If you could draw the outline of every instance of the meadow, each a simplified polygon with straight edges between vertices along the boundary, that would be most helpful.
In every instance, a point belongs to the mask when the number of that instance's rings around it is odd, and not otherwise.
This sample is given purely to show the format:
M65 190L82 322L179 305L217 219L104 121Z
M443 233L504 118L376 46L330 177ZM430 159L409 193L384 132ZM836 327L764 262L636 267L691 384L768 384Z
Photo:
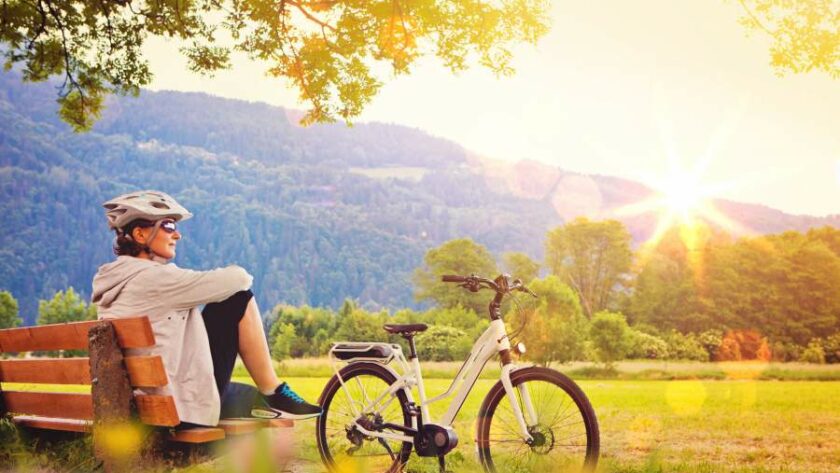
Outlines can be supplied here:
M804 472L837 473L840 468L840 366L797 363L730 362L726 363L627 361L618 363L614 370L605 370L591 363L572 363L555 367L576 379L585 391L597 412L601 433L601 454L600 471L606 473L703 472L726 473ZM455 425L461 443L448 458L448 465L452 471L479 471L474 444L475 418L484 396L498 377L498 367L489 364L460 413ZM306 399L317 399L328 378L330 367L325 359L302 359L281 363L277 369ZM323 471L314 442L314 422L300 422L296 429L301 459L297 468L303 472ZM459 364L454 362L430 362L423 365L427 389L431 397L445 391ZM437 471L435 462L412 455L408 471ZM445 401L432 406L432 416L441 414L447 407Z
M709 473L753 473L792 472L837 473L840 462L840 382L837 377L840 367L827 365L730 363L726 364L635 362L617 364L615 375L608 378L586 378L599 372L587 364L563 366L564 371L588 376L575 376L595 407L601 430L601 457L599 472L606 473L704 472ZM481 471L475 457L474 440L475 418L484 396L495 381L483 376L467 400L454 426L459 435L460 444L447 458L449 470L456 472ZM305 399L317 399L328 378L322 371L325 360L299 360L278 366L278 371ZM314 421L303 421L295 426L298 458L291 470L302 473L324 472L316 449ZM443 392L449 385L448 375L458 364L430 363L424 367L431 376L426 383L430 396ZM435 462L412 455L407 472L437 472ZM215 471L224 463L217 461L185 468L193 473ZM432 406L432 415L439 415L447 406L443 403ZM235 381L250 382L250 378L237 376ZM495 374L495 368L488 365L488 375Z
M579 380L595 408L601 429L601 472L629 473L642 472L731 472L735 473L794 472L836 473L840 464L840 382L793 381L784 382L742 379L738 380ZM461 442L447 460L451 471L480 471L474 452L474 421L483 397L494 381L482 379L477 385L461 411L455 425ZM314 444L314 422L300 422L296 427L296 436L300 441L300 461L297 470L304 472L323 471ZM289 382L307 398L317 398L327 378L289 378ZM434 462L412 456L407 471L437 471ZM431 394L443 392L449 384L445 379L429 379L426 386ZM433 406L432 415L438 415L445 409L445 405Z

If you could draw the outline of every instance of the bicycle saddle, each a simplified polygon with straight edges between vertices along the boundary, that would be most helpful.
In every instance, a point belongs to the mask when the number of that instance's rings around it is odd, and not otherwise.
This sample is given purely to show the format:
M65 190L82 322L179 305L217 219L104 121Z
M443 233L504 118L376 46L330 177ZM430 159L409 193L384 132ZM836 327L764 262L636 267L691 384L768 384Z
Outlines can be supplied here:
M386 332L393 334L401 334L399 335L411 334L425 331L429 327L425 324L385 324L383 327Z

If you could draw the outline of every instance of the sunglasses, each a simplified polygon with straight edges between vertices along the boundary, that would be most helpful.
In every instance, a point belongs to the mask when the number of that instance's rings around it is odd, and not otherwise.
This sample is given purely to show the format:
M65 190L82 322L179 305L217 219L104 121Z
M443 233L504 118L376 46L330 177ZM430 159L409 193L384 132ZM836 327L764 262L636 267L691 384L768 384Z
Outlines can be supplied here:
M160 229L169 234L173 233L177 230L177 226L175 220L165 219L167 220L162 220L159 226ZM149 228L154 226L155 224L154 222L150 222L144 221L145 222L138 223L137 226L143 228Z
M163 221L162 221L159 228L165 232L170 234L175 232L177 229L176 222L172 220L165 220Z

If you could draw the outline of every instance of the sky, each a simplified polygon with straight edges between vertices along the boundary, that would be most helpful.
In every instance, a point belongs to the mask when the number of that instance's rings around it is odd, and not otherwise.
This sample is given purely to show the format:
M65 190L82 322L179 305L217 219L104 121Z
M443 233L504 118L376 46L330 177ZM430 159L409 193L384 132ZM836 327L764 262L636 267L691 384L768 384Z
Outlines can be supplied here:
M695 173L700 185L716 191L715 197L766 205L789 213L821 216L840 213L840 82L821 72L780 76L769 65L769 39L757 33L751 35L737 22L742 10L735 0L605 0L552 2L551 31L536 44L516 47L513 77L498 78L478 65L455 76L432 57L419 62L408 76L388 77L381 91L357 122L374 121L407 125L456 142L479 155L507 161L534 160L575 172L615 176L659 185L674 167ZM176 43L150 39L145 49L155 78L150 89L193 91L302 109L296 92L281 80L265 77L266 66L236 56L233 68L210 79L188 73Z

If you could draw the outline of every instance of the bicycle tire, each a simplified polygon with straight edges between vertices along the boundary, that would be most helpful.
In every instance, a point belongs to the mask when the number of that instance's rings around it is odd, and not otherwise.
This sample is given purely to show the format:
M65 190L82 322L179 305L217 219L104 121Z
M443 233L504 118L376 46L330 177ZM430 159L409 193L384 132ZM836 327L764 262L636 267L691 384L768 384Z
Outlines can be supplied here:
M362 444L361 450L374 443L371 450L381 452L382 460L379 465L373 460L358 460L362 458L373 458L377 456L365 450L357 456L350 454L345 456L336 450L346 445L350 450L355 445L350 437L356 435L355 440L361 438L356 434L350 433L348 425L352 425L354 415L341 405L343 388L337 374L328 381L319 399L323 412L316 421L317 446L322 460L330 471L370 471L399 472L407 461L412 451L413 443L394 441L388 442L391 453L377 439L361 436ZM360 379L364 377L367 382L377 384L375 393L376 397L397 380L393 373L381 365L375 363L357 362L348 365L338 372L350 392L362 385ZM411 427L412 421L406 394L402 389L396 392L396 400L400 413L388 409L380 415L387 415L386 421L395 422L401 421L404 426ZM345 429L344 438L336 425L344 425ZM390 445L400 445L396 451ZM391 461L385 458L385 454L391 455Z
M507 396L501 381L497 382L487 394L479 411L476 442L480 462L486 472L526 471L530 472L547 471L592 472L597 466L600 444L598 423L593 408L582 390L570 379L557 371L542 367L529 367L514 371L511 375L511 382L515 388L525 383L540 421L536 426L529 426L535 443L531 446L521 439ZM585 436L585 446L575 443ZM510 415L505 418L504 410L510 410ZM572 450L572 454L563 456L563 452ZM522 405L519 394L517 401ZM544 417L550 420L543 423Z

